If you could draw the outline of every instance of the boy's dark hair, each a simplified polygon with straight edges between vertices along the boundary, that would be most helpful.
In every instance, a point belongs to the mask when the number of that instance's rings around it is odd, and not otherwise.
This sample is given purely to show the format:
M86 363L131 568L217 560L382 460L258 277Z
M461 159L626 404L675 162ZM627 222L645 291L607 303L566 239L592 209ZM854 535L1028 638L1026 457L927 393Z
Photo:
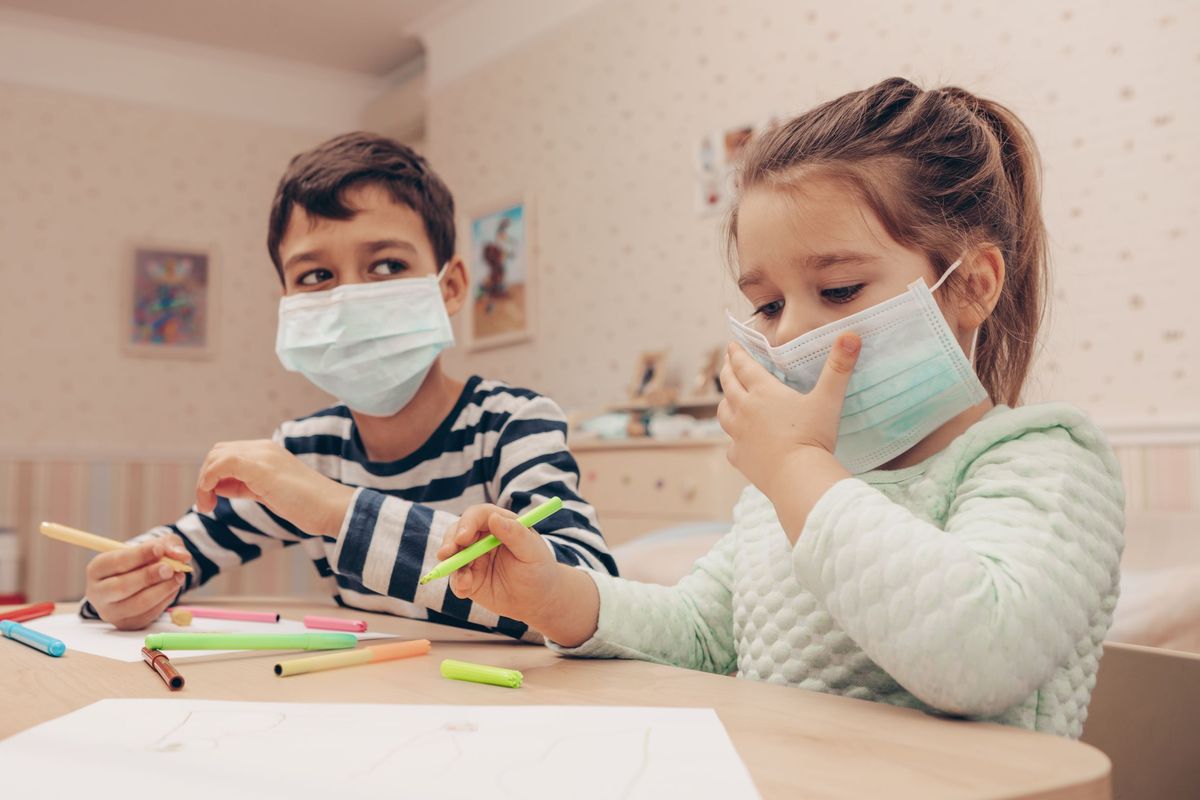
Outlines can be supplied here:
M298 205L311 215L336 220L351 219L357 211L343 202L346 190L362 184L376 184L387 190L396 202L412 208L422 219L439 267L453 257L456 236L454 201L449 189L430 167L425 159L410 148L392 139L365 132L342 134L293 158L278 185L270 213L267 244L270 256L282 282L283 276L279 246L288 225L293 207Z

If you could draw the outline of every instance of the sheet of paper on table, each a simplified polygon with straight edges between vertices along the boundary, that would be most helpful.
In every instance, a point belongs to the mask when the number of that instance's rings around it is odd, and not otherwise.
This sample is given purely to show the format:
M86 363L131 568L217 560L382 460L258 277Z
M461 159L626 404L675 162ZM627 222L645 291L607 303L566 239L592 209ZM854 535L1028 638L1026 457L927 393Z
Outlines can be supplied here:
M301 621L284 619L277 623L265 623L195 618L190 626L182 627L174 625L167 614L141 631L120 631L107 622L81 619L76 612L68 612L28 621L25 626L62 640L67 646L67 657L74 650L116 660L131 662L141 661L140 649L147 633L178 632L327 633L305 627ZM184 650L166 651L172 660L182 660L238 651ZM357 634L359 641L382 638L395 638L395 634L367 633Z
M126 799L139 787L160 787L174 800L260 800L264 797L321 798L339 797L488 798L755 798L758 791L713 709L585 706L451 706L105 699L0 742L0 768L6 797L34 796L51 787L55 796ZM86 769L63 769L64 760L85 757Z

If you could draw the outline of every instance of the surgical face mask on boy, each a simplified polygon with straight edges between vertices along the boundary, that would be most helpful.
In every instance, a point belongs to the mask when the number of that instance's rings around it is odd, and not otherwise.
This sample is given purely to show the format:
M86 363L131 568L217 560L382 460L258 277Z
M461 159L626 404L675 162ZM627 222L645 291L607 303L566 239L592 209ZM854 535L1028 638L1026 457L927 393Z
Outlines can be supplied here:
M833 344L842 332L854 331L862 338L862 350L847 388L834 456L853 474L865 473L899 456L956 415L989 397L953 334L932 295L962 262L959 258L930 289L921 277L912 283L903 294L816 329L773 348L762 333L726 314L734 337L760 363L793 389L806 393L814 388Z
M445 265L437 275L339 286L331 290L285 296L280 300L276 352L285 369L299 373L355 411L372 416L392 416L408 404L419 389L439 353L455 341L440 289L441 278L447 269Z

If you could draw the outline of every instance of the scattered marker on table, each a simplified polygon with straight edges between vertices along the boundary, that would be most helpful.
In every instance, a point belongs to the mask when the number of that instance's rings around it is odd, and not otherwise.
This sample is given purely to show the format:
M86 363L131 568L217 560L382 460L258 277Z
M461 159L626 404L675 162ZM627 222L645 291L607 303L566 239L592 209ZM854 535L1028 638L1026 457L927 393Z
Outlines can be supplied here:
M44 602L14 609L0 613L0 620L8 620L16 622L22 622L50 615L55 611L55 605L53 602Z
M448 679L480 683L512 688L520 688L524 678L520 671L447 659L441 662L440 669L442 676Z
M345 619L311 615L307 615L302 618L305 628L344 631L360 633L367 631L367 622L361 620Z
M445 577L501 545L501 541L495 536L490 534L436 565L433 569L419 580L419 585L424 585L434 580ZM530 528L563 508L561 498L553 497L517 518L517 521L525 527Z
M175 610L188 612L194 618L207 618L238 621L276 623L280 622L280 614L276 612L246 611L231 609L215 608L192 606L177 606Z
M144 662L161 678L171 691L176 691L182 688L185 684L184 678L174 667L166 655L158 651L142 647L141 652Z
M357 665L405 658L427 654L431 648L430 640L421 639L362 648L348 651L288 660L273 665L276 676L284 677Z
M42 522L39 529L41 534L49 538L90 549L99 552L108 552L134 546L127 542L122 542L55 523ZM192 567L170 557L164 557L160 560L172 567L175 571L188 573L192 572Z
M0 634L12 640L16 641L54 657L61 657L67 650L65 643L58 639L26 627L17 622L10 620L2 620L0 624Z
M151 650L326 650L355 648L358 642L357 637L351 633L262 634L258 633L212 633L198 632L176 633L150 633L144 639L144 646Z

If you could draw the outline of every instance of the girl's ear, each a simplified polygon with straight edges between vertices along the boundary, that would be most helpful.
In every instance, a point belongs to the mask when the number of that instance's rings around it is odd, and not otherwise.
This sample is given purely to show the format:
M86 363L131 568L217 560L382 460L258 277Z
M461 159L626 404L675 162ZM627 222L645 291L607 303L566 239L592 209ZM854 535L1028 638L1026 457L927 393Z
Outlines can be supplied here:
M448 314L452 316L466 305L469 292L469 270L464 260L456 254L447 264L445 274L441 281L441 290Z
M958 326L961 334L978 329L990 315L999 301L1005 277L1005 261L1003 255L995 245L987 244L977 248L967 255L957 272L962 274L958 313Z

